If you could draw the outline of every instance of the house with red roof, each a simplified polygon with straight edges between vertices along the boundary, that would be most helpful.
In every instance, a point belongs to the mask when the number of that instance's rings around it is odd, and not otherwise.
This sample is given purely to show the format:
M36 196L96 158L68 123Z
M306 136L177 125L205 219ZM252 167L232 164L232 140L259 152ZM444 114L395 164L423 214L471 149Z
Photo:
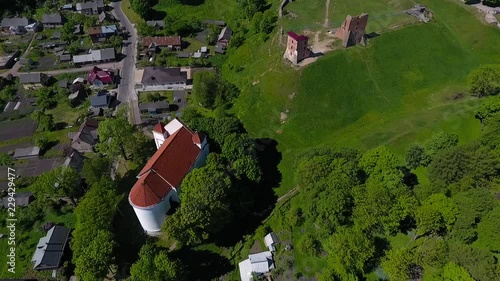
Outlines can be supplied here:
M191 131L188 127L178 120L176 118L167 124L158 123L153 129L153 135L158 149L139 173L137 181L132 188L129 194L129 203L133 208L142 226L146 233L153 236L159 234L162 226L166 218L166 213L170 210L172 203L180 203L178 195L180 186L183 179L193 168L200 167L204 165L209 150L207 141L205 136L200 133Z
M308 47L308 37L304 35L299 35L291 31L287 33L288 37L287 42L287 47L285 52L284 57L291 61L292 63L297 64L304 59L310 57L310 51Z
M106 85L113 84L114 80L114 72L109 70L104 70L95 66L94 66L90 72L89 71L88 79L87 79L89 83L96 87L102 87Z

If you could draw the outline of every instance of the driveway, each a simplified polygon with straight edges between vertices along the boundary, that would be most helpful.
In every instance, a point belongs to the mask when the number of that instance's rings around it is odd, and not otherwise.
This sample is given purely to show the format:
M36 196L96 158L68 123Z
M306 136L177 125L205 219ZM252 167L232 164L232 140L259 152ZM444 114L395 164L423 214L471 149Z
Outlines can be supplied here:
M123 52L126 56L122 62L121 80L118 89L118 94L117 99L122 103L129 103L131 114L130 119L133 124L138 125L142 123L137 100L138 98L135 89L135 68L137 52L136 48L138 40L137 32L135 28L123 12L121 8L121 0L110 4L113 8L112 14L120 21L121 26L126 28L125 29L129 32L130 36L128 40L131 43L123 47Z

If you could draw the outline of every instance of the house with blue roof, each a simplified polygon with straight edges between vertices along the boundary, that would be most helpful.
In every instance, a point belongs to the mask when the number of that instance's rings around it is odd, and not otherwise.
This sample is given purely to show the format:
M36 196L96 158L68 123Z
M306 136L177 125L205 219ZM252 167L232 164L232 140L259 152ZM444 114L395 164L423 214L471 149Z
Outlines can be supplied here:
M108 38L114 35L118 35L118 29L116 25L105 25L107 26L92 27L88 29L88 34L90 37L93 43L105 42Z

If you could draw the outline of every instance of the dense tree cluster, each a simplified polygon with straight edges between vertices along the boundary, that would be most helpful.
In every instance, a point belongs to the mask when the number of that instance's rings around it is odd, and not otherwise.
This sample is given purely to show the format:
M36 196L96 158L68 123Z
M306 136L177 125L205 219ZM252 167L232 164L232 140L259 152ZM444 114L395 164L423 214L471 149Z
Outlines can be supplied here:
M195 72L193 80L194 81L192 94L194 102L204 107L211 109L218 107L225 107L231 104L232 101L238 96L239 92L236 86L221 78L220 75L212 71L205 71L201 72Z
M78 172L71 167L67 166L68 167L59 167L42 174L37 179L31 186L30 190L39 198L43 198L47 197L52 198L57 198L68 197L76 206L75 199L79 194L82 194L81 183L81 178Z
M111 228L114 216L117 210L117 206L122 197L117 194L115 183L106 177L102 177L101 179L93 184L90 189L85 195L74 211L77 219L75 230L73 232L73 238L70 245L73 252L73 258L72 260L75 265L75 273L78 278L82 280L102 280L107 274L113 258L113 252L115 245Z
M483 65L478 68L472 71L469 75L468 80L472 93L480 97L485 96L495 95L500 93L500 65ZM499 6L500 2L499 0L485 0L483 4L488 5L486 2L492 3L496 1Z
M243 131L238 119L231 117L217 119L198 117L190 121L193 129L206 133L211 143L211 152L204 167L193 170L185 177L181 185L180 199L182 203L178 209L163 226L165 234L183 244L192 245L214 238L227 226L239 218L245 217L251 210L251 206L254 199L249 191L261 181L262 173L256 153L255 141Z
M147 243L140 249L139 258L132 266L130 270L130 281L145 281L154 280L173 281L184 280L184 269L181 263L177 260L173 258L163 249L159 248L153 244Z
M354 150L325 148L317 148L305 153L297 163L296 181L301 191L301 208L289 210L288 223L293 226L307 222L313 224L319 230L298 240L300 251L311 256L317 255L310 248L321 247L329 254L327 258L328 265L320 276L322 280L362 280L364 275L374 269L374 265L380 264L390 280L484 280L500 280L500 266L494 255L500 252L499 230L500 206L494 195L500 191L497 182L500 175L498 127L497 103L500 98L494 97L480 107L477 114L484 124L483 134L479 140L468 144L459 145L457 135L445 133L438 134L422 145L414 145L407 150L406 167L387 147L379 147L362 154ZM389 244L381 249L377 245L381 237L390 237L399 233L408 234L411 238L406 246L393 247ZM414 174L415 181L408 181L409 168L414 169L421 166L427 167L429 182L420 183Z

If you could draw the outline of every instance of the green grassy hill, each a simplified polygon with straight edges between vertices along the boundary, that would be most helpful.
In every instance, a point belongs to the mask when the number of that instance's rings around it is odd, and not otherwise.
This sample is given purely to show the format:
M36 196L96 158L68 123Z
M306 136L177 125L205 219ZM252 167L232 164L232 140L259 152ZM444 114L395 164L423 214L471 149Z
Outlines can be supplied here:
M279 195L293 187L293 165L298 154L310 147L321 145L352 146L364 150L380 145L388 145L402 155L406 147L415 141L427 139L433 134L442 130L459 134L461 141L467 141L478 135L480 127L472 114L481 101L467 95L466 77L470 71L481 64L500 62L500 32L497 28L484 25L478 20L473 9L454 1L426 1L424 3L433 12L434 18L430 24L419 24L383 33L378 37L371 39L368 47L356 47L331 52L312 64L300 70L294 70L282 61L284 46L279 44L280 35L276 35L266 42L250 41L240 48L229 58L223 73L230 79L237 82L243 91L237 103L236 112L250 132L259 137L270 137L277 140L283 157L280 167L283 177L282 185L278 190ZM288 110L288 120L280 123L280 113ZM320 22L321 18L314 18L310 22Z

